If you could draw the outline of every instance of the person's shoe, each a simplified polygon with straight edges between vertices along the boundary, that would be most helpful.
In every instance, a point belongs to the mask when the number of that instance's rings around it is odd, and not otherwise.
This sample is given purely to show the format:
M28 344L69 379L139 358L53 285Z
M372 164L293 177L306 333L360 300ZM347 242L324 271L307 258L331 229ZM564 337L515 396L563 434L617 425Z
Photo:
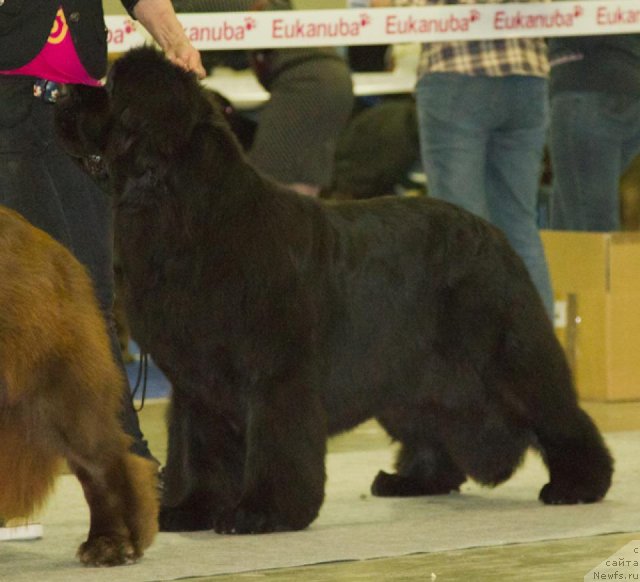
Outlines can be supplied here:
M27 519L23 518L7 520L0 518L0 541L17 541L34 540L42 538L43 534L43 528L41 524L32 522Z

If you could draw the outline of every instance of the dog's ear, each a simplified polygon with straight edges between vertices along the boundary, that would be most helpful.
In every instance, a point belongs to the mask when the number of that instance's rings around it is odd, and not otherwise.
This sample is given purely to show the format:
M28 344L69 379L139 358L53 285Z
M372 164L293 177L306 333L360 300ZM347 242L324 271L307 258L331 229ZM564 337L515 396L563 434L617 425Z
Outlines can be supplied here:
M101 87L92 87L79 85L69 86L68 92L56 103L55 120L57 133L64 149L73 156L82 158L97 155L102 155L106 149L111 122L109 99L107 92Z

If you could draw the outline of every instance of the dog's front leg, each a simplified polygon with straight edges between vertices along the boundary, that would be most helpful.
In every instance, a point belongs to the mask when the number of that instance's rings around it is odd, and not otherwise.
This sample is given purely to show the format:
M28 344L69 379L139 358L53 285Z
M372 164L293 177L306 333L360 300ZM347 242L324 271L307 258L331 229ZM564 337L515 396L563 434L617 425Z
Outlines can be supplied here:
M213 529L219 515L237 504L242 492L243 464L245 455L244 436L240 427L232 419L191 396L192 391L176 384L168 418L168 451L167 462L164 472L164 489L159 521L161 531L192 531Z
M304 529L316 518L324 497L326 440L327 436L325 413L319 396L312 382L297 377L256 386L250 398L247 426L247 447L243 493L238 506L220 518L216 526L217 533L234 533L241 534Z

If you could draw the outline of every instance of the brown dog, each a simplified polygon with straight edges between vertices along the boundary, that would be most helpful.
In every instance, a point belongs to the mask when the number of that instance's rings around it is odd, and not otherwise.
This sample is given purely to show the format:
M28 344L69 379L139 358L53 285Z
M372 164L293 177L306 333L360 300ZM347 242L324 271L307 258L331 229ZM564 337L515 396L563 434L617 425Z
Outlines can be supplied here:
M64 247L11 211L0 206L0 515L6 518L27 516L42 505L53 484L61 459L65 459L82 484L91 511L91 525L88 538L79 548L78 555L84 564L106 566L125 563L139 558L152 541L157 530L157 504L153 463L129 453L130 440L121 429L118 419L123 379L112 358L105 324L95 300L91 282L83 267Z

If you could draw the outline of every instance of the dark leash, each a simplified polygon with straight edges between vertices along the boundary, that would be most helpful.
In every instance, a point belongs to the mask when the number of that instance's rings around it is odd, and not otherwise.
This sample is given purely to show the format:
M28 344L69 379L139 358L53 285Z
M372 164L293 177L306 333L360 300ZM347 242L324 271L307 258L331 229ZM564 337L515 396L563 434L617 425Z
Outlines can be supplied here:
M55 104L66 92L66 86L62 84L44 79L36 79L34 83L33 92L34 97L48 104ZM138 372L135 385L131 392L131 399L134 401L139 389L141 388L141 402L139 408L133 407L138 412L144 408L146 398L148 374L148 354L141 352L139 362ZM89 156L81 160L81 164L84 170L95 179L102 179L106 180L106 171L104 166L104 162L101 156Z
M131 393L131 399L134 401L140 388L142 389L141 394L141 402L139 407L133 407L139 413L144 407L146 398L148 374L148 353L142 351L140 354L138 370L136 381Z
M57 102L61 96L63 96L66 92L66 85L44 79L37 79L34 81L33 92L34 97L48 104L53 104Z

